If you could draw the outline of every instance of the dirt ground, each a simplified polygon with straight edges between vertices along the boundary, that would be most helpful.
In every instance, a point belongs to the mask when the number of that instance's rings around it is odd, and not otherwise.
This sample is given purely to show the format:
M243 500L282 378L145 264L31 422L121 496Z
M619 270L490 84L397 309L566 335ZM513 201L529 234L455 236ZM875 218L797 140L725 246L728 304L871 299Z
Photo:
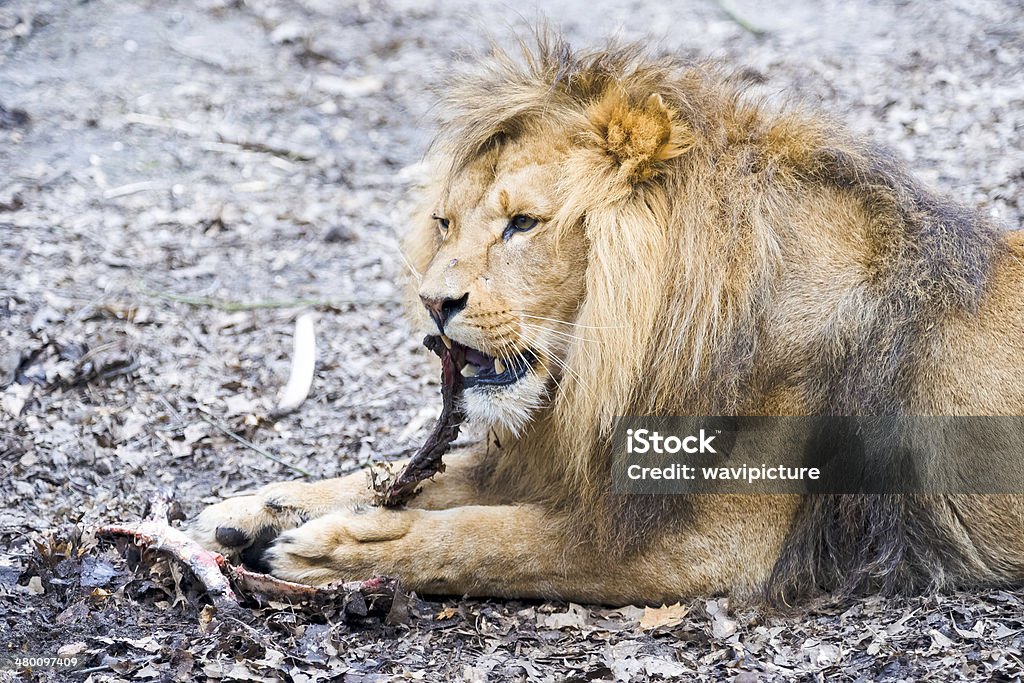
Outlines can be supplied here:
M212 619L192 581L164 562L132 571L118 550L94 544L96 524L138 518L155 495L171 493L190 518L205 504L269 481L299 476L330 477L408 453L420 443L438 409L436 365L402 321L398 241L431 132L432 91L463 55L482 48L489 32L504 40L538 17L538 5L435 0L181 0L0 1L0 679L77 680L473 680L1020 680L1024 672L1024 591L1010 590L892 600L870 599L792 617L765 615L711 596L666 610L614 609L552 603L414 597L387 618L266 605L235 619ZM929 185L1018 229L1024 211L1024 10L1016 0L848 3L800 0L767 10L758 2L572 0L543 7L548 20L578 44L595 44L610 35L649 41L653 50L720 56L759 75L766 97L801 101L845 119L857 131L894 148ZM276 420L271 414L289 369L294 318L315 310L319 352L313 391L301 410ZM60 654L79 658L75 669L15 673L10 656Z

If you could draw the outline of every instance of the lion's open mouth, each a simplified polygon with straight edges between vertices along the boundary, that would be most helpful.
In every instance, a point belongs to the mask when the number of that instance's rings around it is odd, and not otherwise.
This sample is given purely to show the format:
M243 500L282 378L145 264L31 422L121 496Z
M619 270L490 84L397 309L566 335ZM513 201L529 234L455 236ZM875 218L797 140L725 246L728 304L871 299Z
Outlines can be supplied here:
M479 350L463 345L456 341L448 339L452 347L462 352L455 357L463 357L466 361L458 368L463 378L464 387L467 389L479 386L507 386L515 383L526 375L536 361L536 356L532 351L526 349L498 357L491 356Z

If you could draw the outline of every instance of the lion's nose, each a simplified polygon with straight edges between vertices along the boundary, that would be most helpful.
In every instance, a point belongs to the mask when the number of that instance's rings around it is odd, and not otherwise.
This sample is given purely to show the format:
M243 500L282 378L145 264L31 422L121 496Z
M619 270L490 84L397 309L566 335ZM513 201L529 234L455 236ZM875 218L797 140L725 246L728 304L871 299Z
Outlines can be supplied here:
M466 307L468 300L468 292L457 298L434 298L422 295L420 297L422 301L438 328L440 332L444 333L444 329L449 320L455 315Z

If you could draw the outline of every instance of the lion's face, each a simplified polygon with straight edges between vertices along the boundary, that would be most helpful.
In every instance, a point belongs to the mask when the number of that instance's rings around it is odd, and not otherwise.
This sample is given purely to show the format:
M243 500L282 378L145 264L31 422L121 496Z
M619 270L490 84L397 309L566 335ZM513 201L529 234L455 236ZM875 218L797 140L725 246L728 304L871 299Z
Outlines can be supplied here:
M562 380L566 344L574 337L572 322L584 293L586 243L581 229L556 225L560 171L567 150L556 135L534 134L501 145L454 174L432 212L433 255L421 278L418 293L428 314L420 319L427 333L443 332L452 342L466 347L465 384L466 407L469 417L489 424L501 423L517 432L537 408L545 404Z

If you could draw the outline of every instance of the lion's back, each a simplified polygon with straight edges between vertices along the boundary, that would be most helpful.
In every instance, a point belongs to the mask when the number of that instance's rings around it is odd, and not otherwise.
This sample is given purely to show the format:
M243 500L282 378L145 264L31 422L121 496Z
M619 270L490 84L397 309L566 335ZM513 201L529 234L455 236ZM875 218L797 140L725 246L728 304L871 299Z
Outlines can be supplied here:
M1005 233L1007 249L996 259L979 310L952 316L941 324L941 331L934 339L920 369L916 413L951 415L1024 415L1024 282L1024 230Z

